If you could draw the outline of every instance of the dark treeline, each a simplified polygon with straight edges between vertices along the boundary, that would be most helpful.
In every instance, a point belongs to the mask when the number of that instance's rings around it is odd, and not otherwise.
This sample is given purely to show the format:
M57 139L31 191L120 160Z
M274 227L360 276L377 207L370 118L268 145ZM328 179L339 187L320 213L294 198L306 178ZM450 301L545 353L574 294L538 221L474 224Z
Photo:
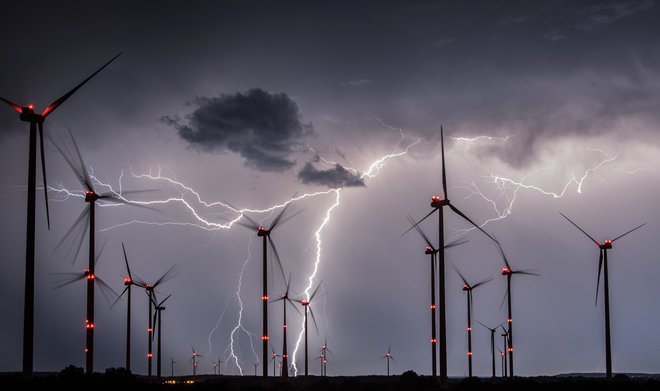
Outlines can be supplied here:
M148 381L146 377L136 376L122 368L108 368L105 373L84 374L84 369L69 365L59 373L35 375L34 379L26 382L20 374L5 374L0 377L5 389L82 389L153 389L176 390L182 389L239 390L313 390L326 391L337 390L348 391L355 390L366 391L439 390L441 385L429 376L418 376L414 371L408 371L399 376L313 377L306 378L302 377L292 378L287 381L280 378L272 378L204 375L199 377L194 384L185 384L191 377L173 377L179 384L163 384ZM456 390L540 390L595 389L599 391L616 390L660 390L660 379L647 377L629 377L625 375L616 375L612 381L601 378L575 377L541 377L504 379L500 378L492 379L449 379L447 389Z

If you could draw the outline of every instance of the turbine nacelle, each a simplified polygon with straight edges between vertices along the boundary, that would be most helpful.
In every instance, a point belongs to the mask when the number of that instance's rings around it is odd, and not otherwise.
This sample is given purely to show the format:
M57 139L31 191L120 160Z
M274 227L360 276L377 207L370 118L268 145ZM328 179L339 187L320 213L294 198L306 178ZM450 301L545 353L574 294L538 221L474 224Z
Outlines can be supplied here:
M86 191L85 192L85 202L92 203L90 202L95 202L96 200L100 198L96 193L90 190Z
M126 277L125 279L124 277L124 285L126 285L127 286L132 284L132 279L130 277Z
M310 305L309 304L309 301L304 299L302 300L301 301L301 305L306 306Z
M507 267L506 266L502 268L502 273L501 271L502 275L503 275L507 276L513 274L511 270Z
M95 275L88 269L86 269L88 268L84 269L83 275L89 280L95 279Z
M612 240L605 240L603 244L599 244L599 248L604 249L612 249Z
M462 290L464 291L468 291L472 289L466 284L464 284Z
M45 118L42 114L36 113L34 111L34 106L31 104L21 108L20 116L20 120L25 122L36 123L43 123Z
M265 236L269 236L270 232L270 230L268 230L261 226L259 226L257 230L258 230L258 236L261 237Z
M445 199L444 200L439 196L435 195L431 197L432 201L431 206L434 208L440 208L444 206L449 205L449 200Z
M434 247L428 246L425 249L425 254L434 254L438 252L438 251L433 248Z

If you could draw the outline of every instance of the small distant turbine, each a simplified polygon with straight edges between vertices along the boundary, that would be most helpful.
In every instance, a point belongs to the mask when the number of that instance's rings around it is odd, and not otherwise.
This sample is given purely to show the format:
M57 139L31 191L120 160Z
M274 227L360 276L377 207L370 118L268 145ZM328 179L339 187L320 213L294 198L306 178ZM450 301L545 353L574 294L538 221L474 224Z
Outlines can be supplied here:
M474 289L492 280L492 278L488 278L481 281L473 285L469 284L458 268L452 263L452 266L463 282L464 284L462 288L463 291L467 292L467 328L468 350L467 354L468 360L468 377L471 378L472 376L472 354L473 356L472 347L472 318L473 298L472 294Z
M311 302L316 295L320 287L320 283L310 296L309 299L300 299L298 302L303 306L304 310L304 330L305 334L304 338L305 352L305 376L307 377L309 373L308 348L308 311L311 316L318 334L318 327L311 307L310 306Z
M386 359L387 363L387 376L390 376L390 360L395 361L392 354L391 353L391 344L388 348L387 353L380 359Z
M490 347L492 358L492 378L496 377L495 350L495 333L499 327L503 325L505 322L500 323L499 325L493 328L489 327L477 320L475 320L476 322L482 326L490 331L490 341L491 339Z

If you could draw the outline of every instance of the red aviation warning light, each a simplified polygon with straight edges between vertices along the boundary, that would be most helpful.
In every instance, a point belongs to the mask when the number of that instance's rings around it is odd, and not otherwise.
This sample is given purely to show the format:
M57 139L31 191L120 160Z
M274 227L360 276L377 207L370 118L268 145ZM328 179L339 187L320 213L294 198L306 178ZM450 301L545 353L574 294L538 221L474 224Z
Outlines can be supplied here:
M502 275L510 275L511 273L510 269L506 266L502 268Z
M127 285L131 285L132 281L130 277L126 277L125 279L124 277L124 284Z

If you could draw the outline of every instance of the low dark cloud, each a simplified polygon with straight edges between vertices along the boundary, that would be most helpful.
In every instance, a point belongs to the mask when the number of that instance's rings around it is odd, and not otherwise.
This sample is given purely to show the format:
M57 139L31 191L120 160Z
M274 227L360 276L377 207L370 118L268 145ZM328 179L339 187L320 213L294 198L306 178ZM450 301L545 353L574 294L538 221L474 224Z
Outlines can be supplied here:
M295 163L291 156L299 146L304 145L304 139L313 133L312 123L304 123L297 103L284 93L273 94L257 88L244 93L224 94L214 98L202 97L197 99L192 103L198 107L183 120L175 116L164 116L161 120L177 129L179 136L192 146L206 152L217 152L230 151L240 154L245 160L245 165L263 171L284 171L292 167Z
M312 184L323 185L331 188L350 187L356 187L365 186L364 181L356 174L349 171L339 164L335 164L334 168L324 170L320 170L314 167L312 163L308 162L298 174L298 178L305 184Z

